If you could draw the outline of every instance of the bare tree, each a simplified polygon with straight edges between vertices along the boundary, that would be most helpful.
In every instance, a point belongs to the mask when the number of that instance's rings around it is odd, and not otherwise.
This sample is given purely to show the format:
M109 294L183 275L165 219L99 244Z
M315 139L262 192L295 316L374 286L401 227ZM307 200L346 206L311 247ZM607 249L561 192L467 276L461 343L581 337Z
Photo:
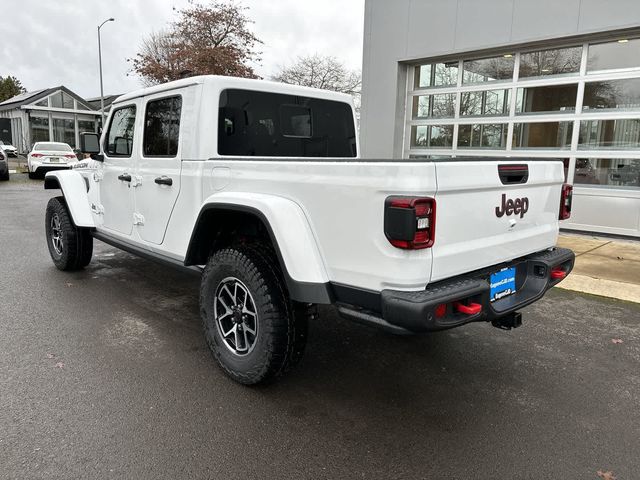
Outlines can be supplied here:
M359 120L361 101L361 91L362 81L361 72L357 70L350 70L336 58L331 56L322 56L318 54L308 56L301 56L290 66L280 68L279 72L273 76L272 80L284 83L328 90L349 94L353 96L357 119Z
M132 60L132 71L141 77L144 85L152 85L195 75L211 74L251 78L257 77L250 64L260 60L259 54L255 49L257 45L262 43L250 30L249 25L252 23L245 13L246 8L233 4L211 1L207 4L201 4L191 0L188 7L177 11L178 18L166 30L152 34L144 40L139 53Z
M272 77L273 80L284 83L311 87L355 95L360 95L362 81L360 72L355 70L350 70L336 58L331 56L323 56L317 54L310 56L305 56L299 57L291 66L285 67L281 67L278 73Z

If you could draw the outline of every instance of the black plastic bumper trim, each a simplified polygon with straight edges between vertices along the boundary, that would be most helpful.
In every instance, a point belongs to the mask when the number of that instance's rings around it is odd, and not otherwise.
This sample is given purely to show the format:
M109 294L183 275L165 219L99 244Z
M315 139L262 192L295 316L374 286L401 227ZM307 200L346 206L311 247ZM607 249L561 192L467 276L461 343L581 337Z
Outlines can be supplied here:
M500 324L500 320L511 316L518 310L542 298L547 291L562 280L551 279L551 269L561 267L568 275L574 267L575 255L570 249L555 248L524 257L513 261L497 265L461 276L431 284L425 290L414 292L384 290L379 294L333 285L336 299L341 308L340 313L349 318L361 317L361 321L377 317L377 322L367 321L371 324L378 324L388 330L398 329L414 333L445 330L473 322L484 321ZM490 302L490 275L506 267L516 267L516 293L494 302ZM435 311L437 306L443 304L449 305L459 301L470 301L482 305L482 311L474 315L467 315L451 312L443 318L436 318Z

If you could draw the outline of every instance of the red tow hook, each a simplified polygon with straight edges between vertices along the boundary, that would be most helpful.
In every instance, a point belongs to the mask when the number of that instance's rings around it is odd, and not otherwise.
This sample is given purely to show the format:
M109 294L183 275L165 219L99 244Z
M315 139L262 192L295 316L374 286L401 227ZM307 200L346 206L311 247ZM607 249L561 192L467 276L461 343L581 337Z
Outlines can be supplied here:
M551 278L555 280L560 280L566 278L567 274L561 267L557 267L551 270Z
M479 314L482 310L482 305L476 303L472 303L468 305L464 305L461 303L457 302L453 305L458 312L468 315L474 315Z

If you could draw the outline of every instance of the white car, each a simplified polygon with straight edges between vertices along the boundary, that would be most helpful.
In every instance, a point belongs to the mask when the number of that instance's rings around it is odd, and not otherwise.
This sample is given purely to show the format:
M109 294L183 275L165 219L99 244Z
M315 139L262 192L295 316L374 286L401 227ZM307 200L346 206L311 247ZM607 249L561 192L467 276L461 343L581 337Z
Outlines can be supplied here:
M503 330L521 326L520 309L536 301L568 275L576 259L572 251L556 247L560 220L570 217L572 187L565 185L562 161L494 158L414 159L359 159L354 109L349 95L263 81L209 76L177 81L121 96L114 103L101 141L93 132L80 135L81 151L91 155L98 167L46 174L44 189L62 189L62 195L51 199L46 210L46 240L53 263L62 271L80 270L91 262L94 238L159 263L201 273L200 308L206 341L224 372L242 384L257 384L278 376L301 359L307 335L307 321L317 321L316 304L332 304L344 317L398 334L427 333L485 321Z
M77 163L78 159L72 148L67 143L51 142L39 142L34 145L32 150L27 157L29 178L42 178L49 171L71 169Z
M7 155L8 156L13 157L17 157L17 148L10 144L7 144L0 140L0 150L3 150Z

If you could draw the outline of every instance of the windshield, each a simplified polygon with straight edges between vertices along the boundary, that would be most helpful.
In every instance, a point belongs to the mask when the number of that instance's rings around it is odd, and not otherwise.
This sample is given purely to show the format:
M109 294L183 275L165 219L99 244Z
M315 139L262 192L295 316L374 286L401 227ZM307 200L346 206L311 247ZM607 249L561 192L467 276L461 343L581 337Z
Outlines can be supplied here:
M66 144L48 143L37 143L34 147L34 151L37 150L49 151L64 152L71 152L73 151L70 146Z

